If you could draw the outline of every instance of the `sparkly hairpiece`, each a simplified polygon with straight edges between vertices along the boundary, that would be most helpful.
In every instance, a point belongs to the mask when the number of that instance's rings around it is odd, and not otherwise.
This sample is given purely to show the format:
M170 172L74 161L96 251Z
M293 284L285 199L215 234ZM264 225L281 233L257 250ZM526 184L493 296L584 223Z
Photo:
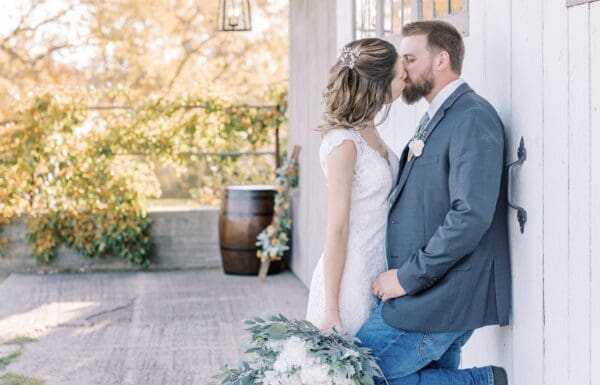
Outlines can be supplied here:
M355 48L351 49L351 48L347 46L343 48L342 47L340 54L340 60L342 61L344 66L348 66L352 70L357 62L361 52L358 48Z

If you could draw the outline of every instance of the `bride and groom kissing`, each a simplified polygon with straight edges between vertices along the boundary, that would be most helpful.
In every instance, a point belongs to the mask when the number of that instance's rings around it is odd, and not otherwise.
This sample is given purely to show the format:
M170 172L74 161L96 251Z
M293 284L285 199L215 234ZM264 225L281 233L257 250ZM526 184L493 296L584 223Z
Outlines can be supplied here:
M392 385L425 384L469 384L504 385L508 383L506 370L495 366L459 370L461 349L475 329L488 325L508 325L511 299L510 259L508 244L504 127L495 109L460 77L465 50L461 35L453 26L441 21L422 21L405 25L398 51L390 42L374 38L361 39L347 44L330 72L324 95L325 116L321 131L320 161L327 180L327 223L325 247L313 274L306 318L325 331L333 329L356 336L363 346L369 347L386 377L375 380ZM398 158L377 134L375 116L382 110L383 120L387 118L390 104L400 96L410 105L425 97L429 105L412 139Z

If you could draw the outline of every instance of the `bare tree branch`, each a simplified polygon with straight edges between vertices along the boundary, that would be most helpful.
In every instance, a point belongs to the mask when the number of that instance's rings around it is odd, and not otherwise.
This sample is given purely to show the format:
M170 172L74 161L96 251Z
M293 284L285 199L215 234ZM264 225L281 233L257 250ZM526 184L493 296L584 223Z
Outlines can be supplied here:
M177 67L175 72L171 78L168 84L166 93L170 92L175 82L180 75L187 62L192 58L192 56L199 52L202 48L209 40L205 40L194 48L186 50L186 52L183 58L179 63Z
M9 39L14 37L23 30L22 26L23 26L26 19L28 19L33 12L41 2L40 0L32 0L29 9L26 13L22 15L16 28L9 34L3 39L3 42L7 42Z
M39 61L44 59L53 53L60 50L67 48L74 48L83 46L86 44L77 44L65 43L60 45L54 46L48 49L43 53L38 55L30 60L30 66L35 67Z
M226 72L230 67L231 61L226 61L217 75L213 77L212 81L213 83L220 79Z
M53 16L43 20L34 26L28 26L24 27L23 24L35 9L42 2L38 1L34 1L31 8L26 14L22 16L18 25L16 29L11 33L3 39L5 43L12 38L23 32L35 32L41 27L47 24L54 22L58 20L74 9L75 9L76 5L72 4L68 7L60 11Z
M38 29L42 26L53 22L56 21L68 13L75 9L76 5L73 4L59 12L52 17L49 18L39 23L30 29L34 31Z
M17 52L14 48L9 46L8 43L11 39L16 37L23 32L34 32L44 25L57 21L62 17L75 8L75 5L73 4L50 17L40 22L34 26L23 26L34 10L43 2L40 0L32 0L29 10L23 15L22 15L16 28L9 35L4 38L0 44L0 49L6 53L12 58L17 60L24 64L34 67L40 61L52 53L61 49L76 46L72 44L63 44L49 48L45 53L38 55L32 58L28 58Z
M193 48L189 48L190 43L191 39L187 38L182 41L182 46L185 52L183 59L179 63L174 73L169 82L165 93L168 94L172 89L177 79L180 75L188 61L190 60L192 56L199 52L202 48L210 39L206 39L197 46ZM192 24L197 17L201 14L201 9L197 6L194 13L188 18L185 18L181 16L177 15L175 16L179 21L183 23L183 32L186 36L189 34Z

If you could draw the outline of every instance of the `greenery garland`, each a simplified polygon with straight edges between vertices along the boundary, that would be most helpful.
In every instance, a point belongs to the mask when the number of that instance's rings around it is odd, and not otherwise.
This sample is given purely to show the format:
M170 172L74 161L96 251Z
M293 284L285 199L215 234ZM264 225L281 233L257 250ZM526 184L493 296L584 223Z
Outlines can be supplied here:
M287 163L283 166L277 169L276 185L277 191L274 201L274 216L271 224L258 235L256 245L260 248L257 252L257 256L261 261L261 268L259 275L263 280L266 275L270 261L281 260L285 254L290 248L290 242L292 225L290 189L297 187L299 179L299 173L298 158L300 147L295 146L291 155Z

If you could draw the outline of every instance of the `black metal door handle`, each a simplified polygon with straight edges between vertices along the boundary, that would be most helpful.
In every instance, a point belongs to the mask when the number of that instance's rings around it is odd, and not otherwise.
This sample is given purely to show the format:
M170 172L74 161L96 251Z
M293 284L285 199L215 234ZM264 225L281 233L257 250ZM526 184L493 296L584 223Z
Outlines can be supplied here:
M527 211L522 207L514 203L513 191L513 187L514 169L522 164L527 158L527 154L525 146L523 137L521 137L520 143L517 154L518 155L518 159L508 165L508 202L509 206L517 211L517 217L520 227L521 234L525 232L524 231L525 225L527 221Z

